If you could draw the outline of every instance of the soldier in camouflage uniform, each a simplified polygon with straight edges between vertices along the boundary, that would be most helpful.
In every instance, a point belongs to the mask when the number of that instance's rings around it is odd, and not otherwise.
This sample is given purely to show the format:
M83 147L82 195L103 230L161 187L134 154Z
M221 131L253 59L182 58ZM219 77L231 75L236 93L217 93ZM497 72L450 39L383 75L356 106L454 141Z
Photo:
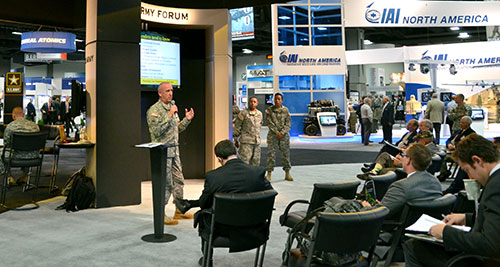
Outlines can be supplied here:
M266 168L268 172L266 177L269 181L271 178L271 174L274 168L275 162L275 151L278 146L282 156L283 168L285 172L285 179L289 181L294 181L289 172L291 168L289 152L290 144L290 138L289 131L291 127L291 118L288 109L282 105L283 99L283 95L277 92L274 97L274 105L266 109L266 121L269 129L267 137L268 152Z
M460 121L462 117L467 116L471 116L472 112L471 107L464 103L464 95L462 94L458 94L455 100L457 104L457 106L453 108L449 111L448 116L453 122L453 125L451 133L455 132L456 130L460 129Z
M260 160L261 150L260 146L261 142L260 134L263 117L261 112L257 110L258 102L257 97L251 97L249 100L249 105L248 109L242 111L237 115L233 132L233 137L236 147L239 147L239 153L242 161L253 166L260 166Z
M147 114L147 120L152 142L156 142L170 144L178 144L178 134L186 129L194 115L194 109L185 110L185 118L180 122L177 113L177 106L172 102L173 90L171 83L161 83L158 88L159 100L148 109ZM178 146L168 148L167 172L167 177L165 195L165 205L167 204L173 190L174 199L183 199L183 192L184 180ZM179 222L175 219L192 218L193 214L182 214L176 209L173 220L165 215L164 222L168 225L173 225Z
M21 107L15 107L12 112L13 121L8 124L4 131L4 147L11 147L13 133L30 133L39 132L39 127L34 122L25 119L23 111ZM24 159L35 158L39 156L40 151L34 151L30 152L15 152L12 156L12 158ZM16 181L13 177L9 176L8 179L8 184L11 185L20 184L18 183L26 182L27 176L27 170L22 170L26 173ZM0 159L0 175L4 175L6 170L5 169L4 162ZM6 151L5 158L9 158L9 153L10 152Z

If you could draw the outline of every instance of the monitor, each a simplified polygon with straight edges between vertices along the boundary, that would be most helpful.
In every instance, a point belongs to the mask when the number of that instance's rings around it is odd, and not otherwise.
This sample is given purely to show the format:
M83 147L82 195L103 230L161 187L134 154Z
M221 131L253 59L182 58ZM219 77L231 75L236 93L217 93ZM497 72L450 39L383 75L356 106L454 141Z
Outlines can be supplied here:
M421 97L421 102L429 102L432 98L432 96L433 92L422 92Z
M266 94L265 97L265 103L268 104L272 105L274 104L273 101L273 95L271 94Z
M441 92L440 95L440 100L443 102L448 102L452 101L452 93L450 92Z
M334 115L322 115L318 117L320 118L320 124L323 126L327 126L336 125L336 116Z
M244 8L230 9L231 19L231 23L232 41L242 40L249 39L254 39L254 16L253 7L246 7Z
M484 113L482 109L472 109L471 119L474 120L479 120L484 119Z
M157 33L149 32L142 32L140 45L141 49L140 58L140 75L141 85L157 85L163 82L168 82L175 86L180 86L181 82L180 67L180 43L176 42L172 42L172 38Z

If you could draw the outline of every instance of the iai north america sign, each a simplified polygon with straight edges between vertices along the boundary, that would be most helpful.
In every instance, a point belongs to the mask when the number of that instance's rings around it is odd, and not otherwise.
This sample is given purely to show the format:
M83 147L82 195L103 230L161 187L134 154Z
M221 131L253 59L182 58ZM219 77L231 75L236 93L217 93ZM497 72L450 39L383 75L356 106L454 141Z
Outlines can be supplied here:
M403 1L383 0L346 0L344 3L344 9L345 27L435 27L466 26L485 26L500 25L500 2L480 2L476 1L472 2L456 1L421 1L407 0Z
M273 63L275 75L320 75L345 74L346 70L345 57L345 53L342 47L302 46L275 46L273 49Z

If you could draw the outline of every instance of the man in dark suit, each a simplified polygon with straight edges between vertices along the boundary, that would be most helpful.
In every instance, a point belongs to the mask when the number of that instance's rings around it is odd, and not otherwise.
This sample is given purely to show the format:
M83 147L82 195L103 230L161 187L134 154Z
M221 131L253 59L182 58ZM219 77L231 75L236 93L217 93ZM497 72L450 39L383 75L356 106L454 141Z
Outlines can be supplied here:
M265 177L265 169L248 165L238 158L236 150L233 143L229 140L222 140L215 147L215 154L219 162L222 166L207 173L206 172L204 188L199 200L174 200L178 209L183 213L193 207L200 207L202 210L212 208L214 195L219 192L226 193L248 193L272 189L271 185ZM200 210L195 215L195 225L199 222L199 232L200 236L208 236L210 229L210 217L205 213ZM216 233L219 235L242 235L246 234L244 229L234 229L230 227L218 226L222 231ZM230 247L231 252L238 248Z
M26 109L27 113L26 115L26 119L30 120L34 122L35 121L36 113L35 106L34 108L33 102L33 98L30 98L30 102L27 104Z
M443 160L438 178L441 182L442 181L446 180L451 173L447 168L447 163L454 161L451 156L451 152L453 152L460 141L469 135L476 132L469 126L472 124L472 119L468 116L463 116L460 120L460 129L456 131L448 138L446 142L446 146L448 153Z
M382 110L381 121L383 132L383 140L392 143L392 127L394 123L394 110L393 106L390 102L388 97L384 96L382 99L383 105Z
M402 154L402 166L408 177L392 183L380 203L390 209L390 212L388 216L389 219L395 219L399 218L405 204L410 201L421 200L432 200L442 196L442 190L441 185L435 177L426 171L427 168L431 162L432 158L430 150L423 145L416 143L418 144L413 144L406 150L406 154Z
M60 112L61 118L64 123L65 130L66 132L66 136L69 136L70 129L72 132L72 129L71 122L73 118L71 116L71 105L70 98L71 97L67 96L65 97L65 101L61 102L61 108Z
M411 239L404 244L406 266L444 266L450 258L461 253L500 259L500 154L496 146L488 140L476 134L472 134L459 143L454 153L454 157L458 159L459 164L471 177L482 185L483 189L479 199L480 203L476 214L448 214L444 219L445 224L438 224L431 227L429 233L435 237L443 240L443 245L436 245ZM452 227L449 225L465 225L472 226L472 231L466 232Z

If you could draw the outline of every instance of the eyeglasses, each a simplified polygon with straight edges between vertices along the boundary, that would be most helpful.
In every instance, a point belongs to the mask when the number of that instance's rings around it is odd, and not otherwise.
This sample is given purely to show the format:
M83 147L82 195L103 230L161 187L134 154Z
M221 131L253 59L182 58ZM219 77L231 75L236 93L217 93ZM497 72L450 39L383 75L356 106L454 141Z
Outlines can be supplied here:
M400 153L401 157L403 157L403 158L408 156L404 153Z

